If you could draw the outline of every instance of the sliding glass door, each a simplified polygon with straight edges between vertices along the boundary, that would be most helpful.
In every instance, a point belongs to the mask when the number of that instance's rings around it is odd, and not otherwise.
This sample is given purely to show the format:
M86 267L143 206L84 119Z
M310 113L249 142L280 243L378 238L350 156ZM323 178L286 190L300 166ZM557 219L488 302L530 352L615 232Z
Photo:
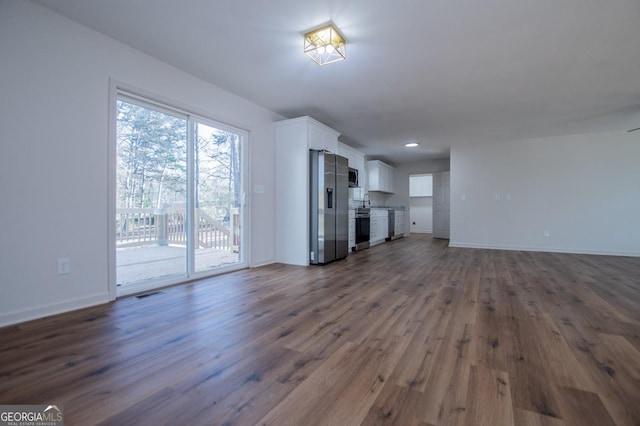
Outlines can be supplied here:
M240 247L242 184L241 161L241 136L229 130L222 129L212 123L198 122L193 123L194 132L195 196L194 202L195 224L194 231L195 253L195 271L200 272L240 262Z
M116 102L116 216L115 220L116 282L119 294L128 294L215 273L220 270L243 266L243 209L244 179L243 144L247 136L240 130L136 97L120 94Z

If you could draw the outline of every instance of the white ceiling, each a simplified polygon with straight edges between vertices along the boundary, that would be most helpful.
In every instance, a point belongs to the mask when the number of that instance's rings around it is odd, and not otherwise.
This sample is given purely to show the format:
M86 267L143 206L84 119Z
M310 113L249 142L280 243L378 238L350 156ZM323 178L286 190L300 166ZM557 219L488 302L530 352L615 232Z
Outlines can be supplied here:
M343 133L340 139L373 157L396 163L448 157L449 147L459 142L482 142L602 131L625 130L640 127L640 0L315 0L39 0L35 2L287 117L309 115ZM302 33L327 21L333 21L347 38L347 60L321 67L302 55ZM411 139L420 143L420 148L409 150L402 145Z

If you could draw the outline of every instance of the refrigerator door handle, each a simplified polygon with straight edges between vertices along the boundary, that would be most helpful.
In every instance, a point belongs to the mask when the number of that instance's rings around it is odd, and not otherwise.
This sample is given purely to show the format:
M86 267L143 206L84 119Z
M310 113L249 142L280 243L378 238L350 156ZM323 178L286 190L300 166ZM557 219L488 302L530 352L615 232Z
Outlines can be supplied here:
M326 188L327 194L327 209L332 209L333 207L333 188Z

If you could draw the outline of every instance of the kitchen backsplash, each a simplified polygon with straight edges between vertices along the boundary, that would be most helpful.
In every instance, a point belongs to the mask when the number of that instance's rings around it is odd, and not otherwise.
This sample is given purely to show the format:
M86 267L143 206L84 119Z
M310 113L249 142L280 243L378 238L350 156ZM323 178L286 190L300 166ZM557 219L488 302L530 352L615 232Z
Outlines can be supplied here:
M390 198L392 194L387 194L379 192L367 192L368 196L365 199L365 205L370 207L377 206L375 207L387 206ZM360 188L350 188L349 193L349 207L359 207L363 205L362 194L366 192L360 190Z
M371 192L369 193L371 200L371 205L380 206L386 206L387 202L391 195L379 192Z

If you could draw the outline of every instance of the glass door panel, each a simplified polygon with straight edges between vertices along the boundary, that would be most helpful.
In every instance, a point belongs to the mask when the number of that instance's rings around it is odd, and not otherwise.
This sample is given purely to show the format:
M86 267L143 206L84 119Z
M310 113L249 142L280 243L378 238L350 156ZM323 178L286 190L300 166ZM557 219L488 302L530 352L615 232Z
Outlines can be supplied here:
M193 241L194 241L194 272L201 272L212 269L241 263L241 226L242 184L241 149L242 135L220 128L212 123L205 123L201 121L194 121L194 174L195 180Z
M162 281L187 275L187 234L188 230L187 197L187 119L147 106L119 99L116 104L117 112L116 139L116 279L118 288L153 281Z

